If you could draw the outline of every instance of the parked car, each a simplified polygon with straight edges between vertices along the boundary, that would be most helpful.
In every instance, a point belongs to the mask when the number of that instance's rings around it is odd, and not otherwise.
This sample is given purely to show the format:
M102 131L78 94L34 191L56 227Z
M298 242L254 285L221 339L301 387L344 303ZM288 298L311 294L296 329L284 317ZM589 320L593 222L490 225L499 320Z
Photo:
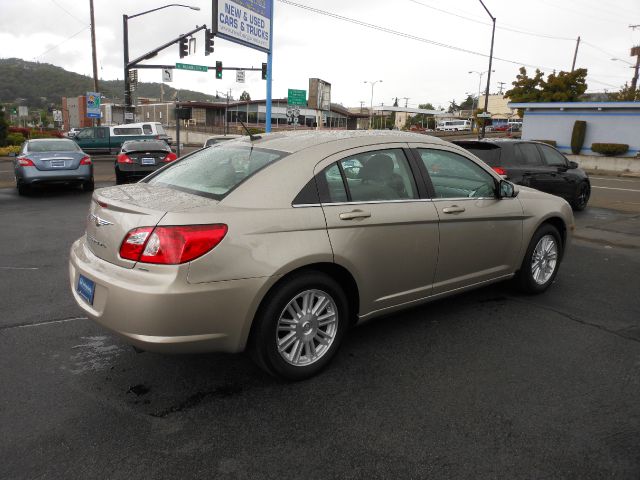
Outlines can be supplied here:
M588 175L577 163L569 160L558 150L544 143L531 141L498 139L476 141L461 140L452 142L471 152L489 165L504 178L517 184L530 187L562 197L570 203L574 210L583 210L587 205L590 197L591 187Z
M203 148L205 148L215 144L230 140L232 140L243 137L241 136L243 135L232 134L229 134L225 135L217 135L209 137L204 143Z
M79 128L74 127L69 130L69 131L65 133L65 136L68 138L74 138L81 129Z
M172 140L166 133L162 125L158 122L145 122L111 126L90 127L81 129L75 136L74 139L82 149L88 152L103 153L116 153L121 147L124 142L130 140L143 140L150 139L161 140L170 145Z
M349 327L372 318L463 291L514 277L525 292L541 293L553 283L574 229L572 209L563 199L505 181L481 161L460 147L433 137L403 132L329 131L266 134L200 150L182 158L136 184L95 191L84 235L72 245L70 256L70 285L74 298L89 317L141 349L162 352L236 352L248 349L261 367L273 374L294 381L318 373L333 357ZM345 175L343 165L361 165L356 176Z
M26 195L32 186L46 184L60 184L81 185L85 191L94 191L93 163L90 157L78 147L76 143L69 139L48 138L46 139L35 139L24 142L19 153L14 160L14 172L16 180L16 186L20 195Z
M115 160L115 170L116 184L122 184L141 179L158 169L173 161L177 158L176 154L172 152L168 144L161 140L130 140L124 142Z

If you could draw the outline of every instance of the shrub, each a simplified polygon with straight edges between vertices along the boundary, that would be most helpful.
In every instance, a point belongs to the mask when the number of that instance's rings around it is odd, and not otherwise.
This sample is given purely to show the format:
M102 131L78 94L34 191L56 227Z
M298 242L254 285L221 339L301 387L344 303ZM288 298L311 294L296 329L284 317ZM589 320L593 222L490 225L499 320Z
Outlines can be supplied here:
M547 144L551 146L556 147L557 143L555 140L533 140L535 141Z
M7 143L10 145L16 145L18 146L22 144L25 140L25 138L23 134L19 133L10 133L7 137Z
M621 155L625 153L629 150L629 145L625 144L609 143L593 143L591 146L591 150L596 153L604 155L610 155L614 156L617 155Z
M7 156L11 153L19 153L20 149L20 146L9 146L5 147L0 147L0 156Z
M578 120L574 124L571 140L571 150L573 154L578 155L582 149L584 143L586 132L587 122Z

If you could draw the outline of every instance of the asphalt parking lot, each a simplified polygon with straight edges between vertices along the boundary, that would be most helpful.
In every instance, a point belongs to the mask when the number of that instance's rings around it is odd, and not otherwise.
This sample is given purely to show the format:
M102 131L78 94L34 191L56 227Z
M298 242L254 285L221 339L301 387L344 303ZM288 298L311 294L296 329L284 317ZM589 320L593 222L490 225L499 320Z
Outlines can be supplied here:
M639 180L603 177L588 209L577 214L576 239L552 288L542 296L521 296L504 283L380 319L353 330L330 367L318 377L291 385L266 376L244 355L166 356L137 352L85 318L69 293L67 266L69 245L83 233L90 194L59 188L41 190L23 199L12 187L0 188L0 289L2 293L0 329L0 478L235 478L512 478L640 478L640 204ZM106 167L97 187L111 184Z

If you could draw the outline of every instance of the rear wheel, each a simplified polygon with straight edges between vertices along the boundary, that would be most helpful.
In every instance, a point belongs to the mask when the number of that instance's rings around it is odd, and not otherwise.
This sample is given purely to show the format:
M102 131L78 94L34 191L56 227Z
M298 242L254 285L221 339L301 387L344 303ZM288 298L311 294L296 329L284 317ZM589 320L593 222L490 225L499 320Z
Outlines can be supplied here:
M574 199L571 203L574 210L579 211L584 210L585 206L586 207L590 197L590 184L586 181L582 181L579 185L577 189L576 195Z
M269 294L257 315L250 346L252 355L258 364L269 373L288 380L301 380L313 376L325 367L337 351L348 326L347 299L342 289L331 277L319 272L304 272L291 277Z
M551 285L558 271L562 254L562 244L560 235L555 227L549 224L543 224L536 232L532 238L524 258L520 269L516 276L516 280L521 290L527 293L534 294L543 292Z
M126 183L126 179L124 175L120 172L120 170L116 168L115 172L116 180L116 185L118 185Z
M94 191L95 187L94 180L93 178L90 180L82 183L82 187L83 191L87 192L91 192Z
M18 194L23 196L28 194L30 191L30 187L27 185L21 182L18 182L17 185Z

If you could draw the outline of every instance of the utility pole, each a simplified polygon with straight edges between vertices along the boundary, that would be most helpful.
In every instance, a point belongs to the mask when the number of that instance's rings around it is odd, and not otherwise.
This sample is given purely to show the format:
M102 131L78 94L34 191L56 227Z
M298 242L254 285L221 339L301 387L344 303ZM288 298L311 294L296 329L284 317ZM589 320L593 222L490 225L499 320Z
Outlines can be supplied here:
M405 108L408 108L408 103L409 97L402 97L405 101Z
M575 66L577 58L578 51L581 39L581 38L582 37L578 36L575 50L572 65L571 71L572 73L575 69Z
M634 76L633 76L631 85L632 91L636 91L638 81L640 66L640 46L636 46L631 48L631 56L637 56L634 72ZM640 25L629 25L629 29L630 28L635 31L636 28L640 28Z
M499 86L499 94L502 95L503 93L503 89L506 82L497 82Z
M479 0L485 10L490 17L492 21L492 31L490 52L489 61L489 66L487 74L486 94L485 96L484 113L487 115L488 111L489 89L492 69L492 65L494 44L495 33L496 23L496 17L493 16L484 4L483 0ZM485 137L486 127L486 118L483 122L481 136L483 138Z
M92 52L93 71L94 89L95 92L99 93L97 66L96 44L95 31L94 4L93 0L89 0L90 2L90 28L91 32ZM97 124L99 127L101 123L101 119L99 116L97 119Z

